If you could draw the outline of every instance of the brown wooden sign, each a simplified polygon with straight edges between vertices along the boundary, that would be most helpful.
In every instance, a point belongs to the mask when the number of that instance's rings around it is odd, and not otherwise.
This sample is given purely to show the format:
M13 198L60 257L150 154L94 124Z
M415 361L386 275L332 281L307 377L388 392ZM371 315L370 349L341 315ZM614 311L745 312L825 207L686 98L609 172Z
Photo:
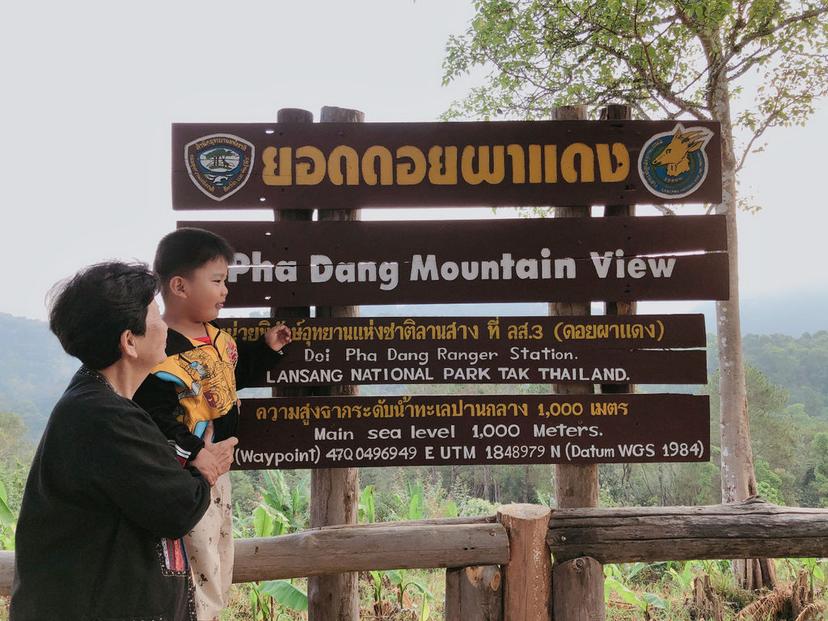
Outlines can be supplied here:
M174 209L232 208L311 209L318 207L520 205L559 205L656 203L721 201L721 152L719 123L698 121L509 121L499 122L312 124L172 124L172 185Z
M709 460L709 401L707 396L669 394L569 395L383 397L299 397L244 400L234 463L235 469L258 469L473 464L692 462Z
M279 364L256 378L254 386L306 386L356 384L464 384L487 383L519 384L534 383L657 383L704 384L707 380L706 355L703 349L688 349L705 347L704 316L699 315L643 315L620 317L457 317L301 319L222 319L218 323L238 341L256 341L273 325L284 322L291 327L293 340Z
M217 232L236 248L235 266L230 268L228 307L425 303L616 300L728 299L728 286L725 224L723 216L693 216L689 217L528 219L481 221L417 222L180 222L178 226L195 226Z

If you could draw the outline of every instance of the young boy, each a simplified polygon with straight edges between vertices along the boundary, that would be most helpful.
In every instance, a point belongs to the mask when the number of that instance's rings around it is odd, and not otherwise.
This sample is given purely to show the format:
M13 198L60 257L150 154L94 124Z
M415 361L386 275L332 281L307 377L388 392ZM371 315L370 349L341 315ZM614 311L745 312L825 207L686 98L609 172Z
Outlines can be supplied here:
M225 606L232 577L233 555L229 468L231 461L239 413L236 390L249 384L250 377L275 364L281 356L281 350L291 339L289 327L282 325L269 329L258 342L236 345L233 338L213 324L227 297L226 279L229 265L233 260L233 250L223 238L202 229L183 228L167 235L159 242L153 268L160 278L164 309L163 317L169 328L166 346L167 359L155 367L134 396L134 401L144 408L175 447L179 460L196 467L213 486L210 507L204 517L185 539L196 590L196 608L199 621L214 621Z

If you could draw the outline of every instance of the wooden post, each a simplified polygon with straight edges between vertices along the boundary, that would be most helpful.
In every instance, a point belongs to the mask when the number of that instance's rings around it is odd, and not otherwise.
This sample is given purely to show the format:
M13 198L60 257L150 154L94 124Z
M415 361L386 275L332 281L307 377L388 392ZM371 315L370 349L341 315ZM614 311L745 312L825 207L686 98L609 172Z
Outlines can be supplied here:
M354 468L338 468L334 469L314 469L311 474L311 493L310 524L311 528L340 524L355 524L357 520L359 487L358 482L358 470ZM359 614L358 573L345 573L308 578L309 619L313 621L358 621ZM360 111L327 106L322 108L320 122L364 122L364 114ZM360 219L360 209L320 209L317 216L320 221L356 221ZM358 306L317 307L316 316L321 318L342 317L356 317L360 314ZM345 386L330 387L328 394L337 396L358 394L357 386Z
M447 568L446 574L445 611L444 617L446 621L503 621L503 602L502 575L500 567L496 566L475 566L455 568Z
M284 108L277 111L277 123L313 123L313 115L311 111L293 108ZM273 211L275 222L284 221L312 221L313 209L277 210ZM310 317L310 307L284 307L280 306L271 308L271 318L292 319ZM272 396L300 396L309 394L308 388L290 386L272 387Z
M603 571L601 565L591 559L578 559L555 565L553 572L553 618L557 621L578 621L582 620L601 621L605 618L605 608L603 598ZM598 464L582 465L558 464L555 470L555 492L558 508L597 507L599 491ZM550 303L549 308L551 316L572 315L591 315L591 300L577 303ZM554 120L586 120L586 106L564 106L555 109ZM594 388L588 384L559 385L553 385L553 392L557 394L574 395L592 394ZM590 217L591 205L573 207L555 208L555 217ZM593 591L600 586L601 598L594 597ZM558 588L557 583L566 584L566 588Z
M553 621L604 621L605 615L603 574L601 564L592 558L582 557L555 566L552 579L553 597Z
M556 485L555 490L558 508L593 507L598 505L598 470L597 465L576 466L567 464L558 464L556 468ZM550 303L549 310L551 316L572 315L581 316L590 315L590 301L569 303ZM554 120L586 120L586 106L563 106L555 110ZM552 386L554 394L574 395L593 394L592 384L557 384ZM591 206L580 206L576 207L555 207L555 217L589 217L591 213Z
M509 504L501 507L498 511L498 519L505 528L509 537L510 551L509 564L504 567L504 618L526 621L548 621L550 616L551 578L551 557L546 540L551 512L548 507L529 504Z

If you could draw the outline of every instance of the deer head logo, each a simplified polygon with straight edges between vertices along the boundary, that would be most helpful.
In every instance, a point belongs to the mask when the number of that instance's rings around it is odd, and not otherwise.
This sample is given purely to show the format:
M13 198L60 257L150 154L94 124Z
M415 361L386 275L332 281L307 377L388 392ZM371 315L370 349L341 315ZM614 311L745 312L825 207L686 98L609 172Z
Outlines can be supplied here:
M653 160L654 166L667 166L667 176L675 177L690 170L690 163L687 155L694 152L705 146L712 136L712 132L704 128L695 128L691 130L686 130L679 124L674 131L672 139Z
M678 199L689 195L703 183L707 175L708 165L705 147L714 135L713 131L705 127L690 127L686 129L679 123L669 132L660 133L652 137L646 142L641 151L638 164L642 181L653 194L660 197Z

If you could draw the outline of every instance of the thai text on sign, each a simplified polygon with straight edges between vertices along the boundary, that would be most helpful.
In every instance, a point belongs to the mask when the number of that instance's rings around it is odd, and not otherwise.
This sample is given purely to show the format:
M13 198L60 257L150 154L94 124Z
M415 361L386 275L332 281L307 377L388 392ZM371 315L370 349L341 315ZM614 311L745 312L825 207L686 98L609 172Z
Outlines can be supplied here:
M172 128L172 179L174 208L313 208L335 204L351 206L571 205L601 203L721 202L721 160L720 127L717 122L627 121L504 121L451 123L267 124L174 124Z
M324 397L245 399L233 464L236 469L252 469L432 465L548 463L692 462L709 460L709 401L707 396L667 394L569 395L382 397Z
M253 380L256 386L371 384L488 383L520 384L531 383L659 383L704 384L707 380L704 315L639 315L626 317L459 317L300 319L221 319L219 325L240 341L257 341L271 326L284 322L291 328L293 339L278 365Z

